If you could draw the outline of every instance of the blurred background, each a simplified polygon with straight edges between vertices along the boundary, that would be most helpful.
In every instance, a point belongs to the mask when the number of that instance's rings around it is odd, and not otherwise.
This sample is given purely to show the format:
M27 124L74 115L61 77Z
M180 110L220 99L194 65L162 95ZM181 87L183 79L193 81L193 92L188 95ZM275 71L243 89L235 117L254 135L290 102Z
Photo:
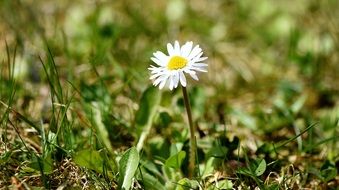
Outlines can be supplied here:
M149 110L143 110L140 100L145 91L151 84L148 68L151 63L150 58L155 50L166 51L166 44L178 40L183 44L187 41L192 41L202 47L204 55L208 57L208 73L199 75L200 81L189 80L188 87L192 102L194 119L199 129L202 151L207 143L212 146L213 138L222 136L228 139L239 139L242 146L247 147L254 157L259 155L258 150L266 145L283 141L294 137L311 125L317 124L279 153L274 159L284 158L287 166L290 162L302 171L308 171L306 165L312 163L312 167L319 169L325 161L338 164L339 74L339 2L335 0L275 0L215 0L211 1L199 0L145 0L137 1L73 0L1 0L0 5L0 82L1 139L0 152L3 156L1 163L3 171L10 171L0 179L0 186L14 184L10 176L28 180L33 187L43 183L29 177L36 173L24 167L35 168L28 163L20 164L26 158L32 160L28 153L18 151L26 147L51 162L69 163L73 154L89 147L97 151L106 147L113 156L136 144L139 135L134 128L141 125L137 115L146 120L154 120L145 145L145 155L149 160L155 156L166 158L170 155L168 147L174 142L182 142L186 147L187 131L185 124L186 120L180 90L170 91L162 90L157 116L153 116ZM53 148L41 142L50 142L55 139ZM8 106L12 107L20 115L8 111ZM87 166L80 161L75 161L76 165ZM8 151L13 153L6 159L5 155ZM322 160L317 165L314 160Z

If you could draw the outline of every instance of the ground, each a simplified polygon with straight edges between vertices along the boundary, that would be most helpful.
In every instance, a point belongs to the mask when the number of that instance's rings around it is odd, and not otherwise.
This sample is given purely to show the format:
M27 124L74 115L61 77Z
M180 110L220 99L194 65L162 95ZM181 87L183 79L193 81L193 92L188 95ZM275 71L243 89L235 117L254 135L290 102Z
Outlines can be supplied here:
M165 0L118 1L92 0L61 1L43 0L1 0L0 6L0 189L226 189L339 189L339 68L338 64L339 56L339 3L334 0L276 0L203 1ZM187 78L187 89L192 108L193 122L197 129L196 137L198 149L195 176L190 176L188 171L190 136L183 98L180 87L172 91L166 89L160 90L152 85L148 68L153 63L150 59L155 51L166 51L166 44L177 40L182 44L188 41L199 44L208 60L208 72L199 74L199 81Z

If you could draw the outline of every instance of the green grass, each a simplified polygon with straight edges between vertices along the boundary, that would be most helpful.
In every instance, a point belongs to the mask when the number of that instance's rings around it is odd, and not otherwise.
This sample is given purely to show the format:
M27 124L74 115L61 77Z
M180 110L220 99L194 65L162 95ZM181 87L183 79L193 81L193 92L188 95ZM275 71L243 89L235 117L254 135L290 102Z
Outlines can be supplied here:
M122 189L126 188L139 189L256 189L338 189L339 183L339 75L338 56L339 4L336 0L286 1L251 0L229 1L182 1L178 0L166 1L144 0L139 3L129 1L34 1L2 0L0 7L0 189ZM196 178L188 179L189 134L183 99L179 88L173 91L159 90L151 85L148 68L153 51L165 50L166 44L175 40L183 42L191 40L200 45L208 59L208 73L199 75L200 81L188 80L188 87L194 123L197 127L197 160L200 169Z

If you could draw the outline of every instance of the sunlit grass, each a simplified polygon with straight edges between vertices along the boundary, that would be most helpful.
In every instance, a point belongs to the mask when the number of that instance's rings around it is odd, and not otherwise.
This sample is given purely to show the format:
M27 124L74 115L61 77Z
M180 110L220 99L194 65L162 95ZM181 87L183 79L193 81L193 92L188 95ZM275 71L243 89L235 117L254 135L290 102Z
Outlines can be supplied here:
M329 0L323 1L192 1L160 1L144 0L140 4L130 0L109 2L79 1L32 1L2 0L0 7L0 188L53 189L61 188L114 189L130 186L134 189L228 189L232 188L253 189L257 187L261 189L335 189L339 186L338 169L339 158L338 59L338 2ZM199 43L208 57L208 73L197 82L190 80L189 92L193 118L199 135L197 139L199 172L196 178L188 178L189 131L186 122L184 102L180 90L164 90L160 92L151 85L148 69L152 52L177 39L183 41L194 41Z

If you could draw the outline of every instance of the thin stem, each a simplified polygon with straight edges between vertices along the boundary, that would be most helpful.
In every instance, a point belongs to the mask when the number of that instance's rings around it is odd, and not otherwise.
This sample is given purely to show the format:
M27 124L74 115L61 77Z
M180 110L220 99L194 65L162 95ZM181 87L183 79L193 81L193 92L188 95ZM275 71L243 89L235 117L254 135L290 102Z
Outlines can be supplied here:
M196 144L195 131L195 127L193 123L192 117L191 108L187 92L186 87L184 87L182 86L183 97L184 99L184 103L186 110L189 123L190 135L190 148L189 167L189 177L191 177L195 175L195 165L196 151L197 149Z

